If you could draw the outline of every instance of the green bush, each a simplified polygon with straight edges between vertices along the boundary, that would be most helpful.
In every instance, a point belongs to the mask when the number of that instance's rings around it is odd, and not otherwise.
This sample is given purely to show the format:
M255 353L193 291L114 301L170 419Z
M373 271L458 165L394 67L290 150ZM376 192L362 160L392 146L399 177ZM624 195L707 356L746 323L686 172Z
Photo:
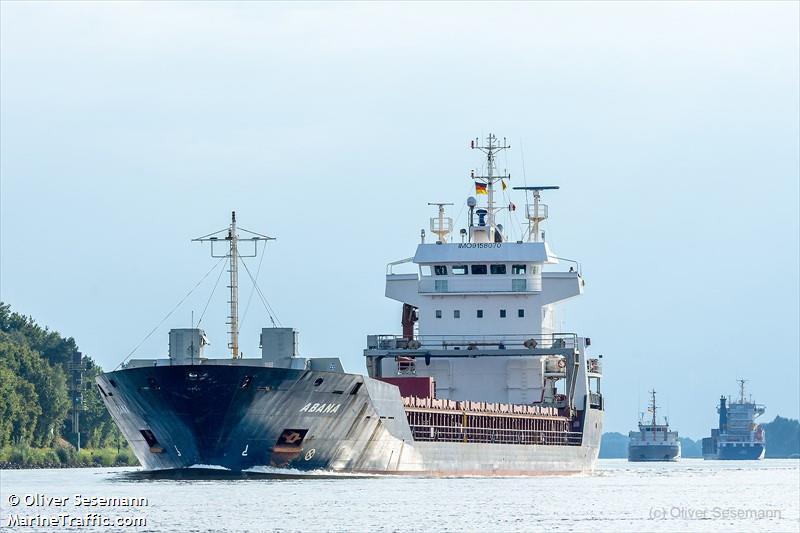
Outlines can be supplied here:
M0 462L10 462L10 456L12 449L12 447L7 445L8 446L4 446L0 447Z
M56 451L52 449L47 449L46 453L45 451L44 462L49 466L60 466L61 464L60 458Z
M114 447L77 450L67 444L59 443L53 448L33 448L26 444L0 447L0 462L9 463L15 466L24 468L29 467L84 467L88 466L101 467L124 466L138 466L138 461L128 446L118 450Z
M22 443L12 447L9 457L9 461L14 464L23 465L29 464L30 458L31 449L26 443Z
M27 466L40 467L46 466L48 453L50 450L47 448L30 448L29 451Z
M92 451L85 449L81 449L77 455L76 462L76 466L88 466L92 464Z
M56 446L55 453L57 454L60 464L64 466L71 466L77 463L77 452L74 447L68 446Z
M117 466L138 466L139 464L138 460L132 452L131 450L127 449L125 450L121 450L116 456L114 463Z

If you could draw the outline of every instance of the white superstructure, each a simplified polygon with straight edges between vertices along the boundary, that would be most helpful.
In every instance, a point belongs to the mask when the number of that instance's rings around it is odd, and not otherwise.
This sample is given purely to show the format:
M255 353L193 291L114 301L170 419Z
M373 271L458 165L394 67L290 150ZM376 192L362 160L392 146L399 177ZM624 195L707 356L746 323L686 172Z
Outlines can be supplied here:
M437 398L520 404L565 404L582 409L591 389L595 403L599 404L600 360L585 358L590 339L558 331L555 312L557 304L582 293L584 282L578 262L561 262L545 240L540 225L548 216L548 207L541 202L541 192L559 187L515 187L531 194L524 213L527 224L524 240L509 240L502 226L497 223L498 213L505 210L517 216L515 204L498 206L495 199L499 185L505 191L510 176L496 172L495 154L510 147L491 134L483 147L473 140L472 147L486 153L486 175L470 175L476 185L476 197L467 198L468 218L466 227L455 233L452 219L445 215L445 203L435 203L438 212L430 221L430 231L435 240L426 243L424 230L413 257L389 263L386 276L386 296L404 304L402 337L370 336L368 350L377 350L371 368L375 375L385 377L409 374L434 378ZM417 350L425 359L409 352L409 357L391 358L380 354L380 350L395 348ZM415 265L417 272L398 273L406 262Z

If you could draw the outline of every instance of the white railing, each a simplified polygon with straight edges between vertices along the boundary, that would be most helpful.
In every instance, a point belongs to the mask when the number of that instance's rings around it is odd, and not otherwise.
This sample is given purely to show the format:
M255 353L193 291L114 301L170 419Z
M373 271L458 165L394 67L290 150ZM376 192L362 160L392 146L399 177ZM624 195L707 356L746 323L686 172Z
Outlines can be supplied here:
M572 333L555 333L551 334L511 335L417 335L412 340L399 335L377 335L377 349L388 350L408 350L413 351L425 349L464 349L468 350L481 348L508 349L573 349L577 347L577 335Z
M437 217L432 217L434 218L430 218L430 229L432 233L436 234L440 232L444 232L451 233L453 226L453 222L452 218L446 217L441 220Z
M545 204L539 203L538 206L531 204L526 204L526 215L528 219L536 219L543 220L548 218L548 206Z
M409 263L413 261L413 257L408 257L410 258L407 258L392 262L387 264L386 273L388 275L392 275L394 274L393 269L394 266L397 266L402 264Z

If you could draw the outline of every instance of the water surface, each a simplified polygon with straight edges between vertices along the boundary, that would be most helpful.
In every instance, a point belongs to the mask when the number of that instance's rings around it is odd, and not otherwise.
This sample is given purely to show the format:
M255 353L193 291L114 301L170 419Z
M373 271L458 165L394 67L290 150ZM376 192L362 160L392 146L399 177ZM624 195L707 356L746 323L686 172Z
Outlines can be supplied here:
M577 476L544 476L524 478L437 478L330 475L326 474L277 476L269 472L238 476L222 471L203 471L173 475L149 475L133 469L114 468L0 471L0 529L11 531L53 531L59 527L8 525L12 516L84 518L88 525L63 528L68 531L157 531L180 532L239 531L522 531L787 531L800 532L800 460L767 460L756 462L727 462L686 459L676 463L635 464L622 460L601 460L596 474ZM85 498L146 498L146 503L130 506L74 505L76 493ZM145 526L96 526L100 518L145 519ZM63 506L46 498L65 497ZM21 500L17 506L9 505L14 495Z

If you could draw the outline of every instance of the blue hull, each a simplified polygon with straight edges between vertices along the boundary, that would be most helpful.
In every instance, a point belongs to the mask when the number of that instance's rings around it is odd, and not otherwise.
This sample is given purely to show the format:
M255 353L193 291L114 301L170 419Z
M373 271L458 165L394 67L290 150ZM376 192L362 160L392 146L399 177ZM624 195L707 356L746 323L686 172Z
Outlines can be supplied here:
M725 446L719 448L716 458L720 460L759 460L763 458L765 451L765 446L762 444L755 444L751 446Z

